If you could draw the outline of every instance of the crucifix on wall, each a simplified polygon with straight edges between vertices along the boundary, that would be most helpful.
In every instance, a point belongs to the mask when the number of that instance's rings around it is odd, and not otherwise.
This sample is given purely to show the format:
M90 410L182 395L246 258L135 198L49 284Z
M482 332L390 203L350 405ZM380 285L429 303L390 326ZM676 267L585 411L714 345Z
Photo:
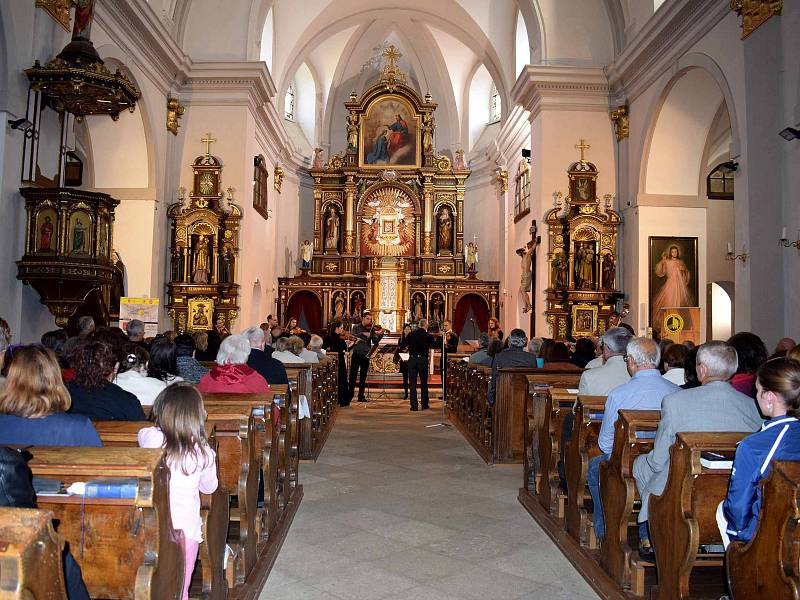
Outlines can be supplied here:
M530 337L535 337L536 321L536 250L541 241L541 238L538 234L537 222L534 219L531 226L528 231L531 235L531 242L528 243L532 246L532 287L531 294L532 298L531 302L530 321Z

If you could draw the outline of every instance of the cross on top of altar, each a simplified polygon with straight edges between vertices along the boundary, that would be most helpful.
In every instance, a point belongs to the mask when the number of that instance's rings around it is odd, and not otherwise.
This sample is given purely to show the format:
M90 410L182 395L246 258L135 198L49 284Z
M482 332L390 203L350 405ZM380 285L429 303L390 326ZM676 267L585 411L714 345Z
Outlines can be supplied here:
M585 163L585 159L584 154L585 150L587 150L592 147L583 139L580 139L580 142L573 147L580 150L581 155L580 162Z
M399 83L406 84L406 78L397 64L399 60L403 55L394 45L390 45L382 54L386 61L381 77L381 82L386 83L390 90L393 90L395 85Z
M201 143L204 143L206 147L205 150L205 156L210 156L210 145L218 140L213 138L212 138L210 133L206 133L204 138L201 139Z

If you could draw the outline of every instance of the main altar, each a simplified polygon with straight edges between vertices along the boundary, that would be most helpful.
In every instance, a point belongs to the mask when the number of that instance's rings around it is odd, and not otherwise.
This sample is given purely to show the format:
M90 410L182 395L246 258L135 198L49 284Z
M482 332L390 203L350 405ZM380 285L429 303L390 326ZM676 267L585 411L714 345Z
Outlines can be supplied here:
M499 282L478 280L475 256L469 243L465 249L463 223L465 182L470 175L459 149L453 158L436 153L434 145L436 105L429 94L422 98L409 84L397 64L400 54L392 45L384 54L386 64L378 82L358 96L354 91L347 102L347 146L344 152L330 156L325 164L319 148L309 171L314 187L314 236L302 245L299 276L279 279L278 316L284 323L293 315L309 330L320 331L331 321L357 320L369 310L376 322L391 332L399 332L404 324L425 317L435 322L451 318L455 331L472 340L485 327L489 317L498 317Z

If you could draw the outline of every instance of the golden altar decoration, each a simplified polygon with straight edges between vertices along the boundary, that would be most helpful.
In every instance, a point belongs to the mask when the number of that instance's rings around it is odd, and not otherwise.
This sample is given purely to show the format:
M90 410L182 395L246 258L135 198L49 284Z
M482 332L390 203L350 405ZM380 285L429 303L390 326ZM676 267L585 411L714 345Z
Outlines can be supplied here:
M435 302L439 318L451 317L459 300L470 293L483 299L489 316L498 316L498 283L467 279L464 252L464 205L465 183L471 172L460 159L454 162L449 156L435 153L435 104L429 94L422 97L409 84L397 63L402 54L392 45L383 54L386 63L378 81L359 95L353 92L345 103L347 134L344 152L330 156L326 164L317 159L308 171L313 181L314 214L313 255L309 271L297 277L279 278L277 314L283 323L289 318L296 294L312 295L322 328L331 320L359 316L366 309L371 310L375 320L396 333L412 316L412 297L417 293L424 299L425 317L432 317Z
M601 207L596 191L598 172L596 166L585 159L585 151L591 147L583 139L575 147L581 151L580 159L568 168L569 192L562 207L560 192L555 194L556 206L545 214L545 221L549 230L548 267L548 287L545 291L547 304L546 313L552 337L559 340L600 335L609 327L609 320L616 315L617 302L623 295L617 288L617 238L621 215L611 208L611 195L604 196L605 206Z
M230 331L239 311L238 301L239 287L236 281L236 265L239 254L239 225L242 215L241 208L232 202L232 190L222 190L221 174L223 166L219 158L210 154L210 145L216 141L209 132L201 141L205 146L205 153L197 157L191 165L193 173L193 188L187 197L184 189L180 190L181 200L168 208L170 223L170 265L167 308L172 319L174 330L180 332L211 329L215 323L221 320Z

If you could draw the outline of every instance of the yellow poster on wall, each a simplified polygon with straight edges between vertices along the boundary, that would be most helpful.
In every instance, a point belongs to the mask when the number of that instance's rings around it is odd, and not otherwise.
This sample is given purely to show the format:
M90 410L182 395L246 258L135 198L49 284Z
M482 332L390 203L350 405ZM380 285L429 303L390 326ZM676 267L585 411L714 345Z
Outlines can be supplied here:
M120 301L120 310L119 323L121 328L126 331L129 322L134 319L142 321L145 326L145 337L154 337L158 332L158 323L159 299L153 298L122 297Z

